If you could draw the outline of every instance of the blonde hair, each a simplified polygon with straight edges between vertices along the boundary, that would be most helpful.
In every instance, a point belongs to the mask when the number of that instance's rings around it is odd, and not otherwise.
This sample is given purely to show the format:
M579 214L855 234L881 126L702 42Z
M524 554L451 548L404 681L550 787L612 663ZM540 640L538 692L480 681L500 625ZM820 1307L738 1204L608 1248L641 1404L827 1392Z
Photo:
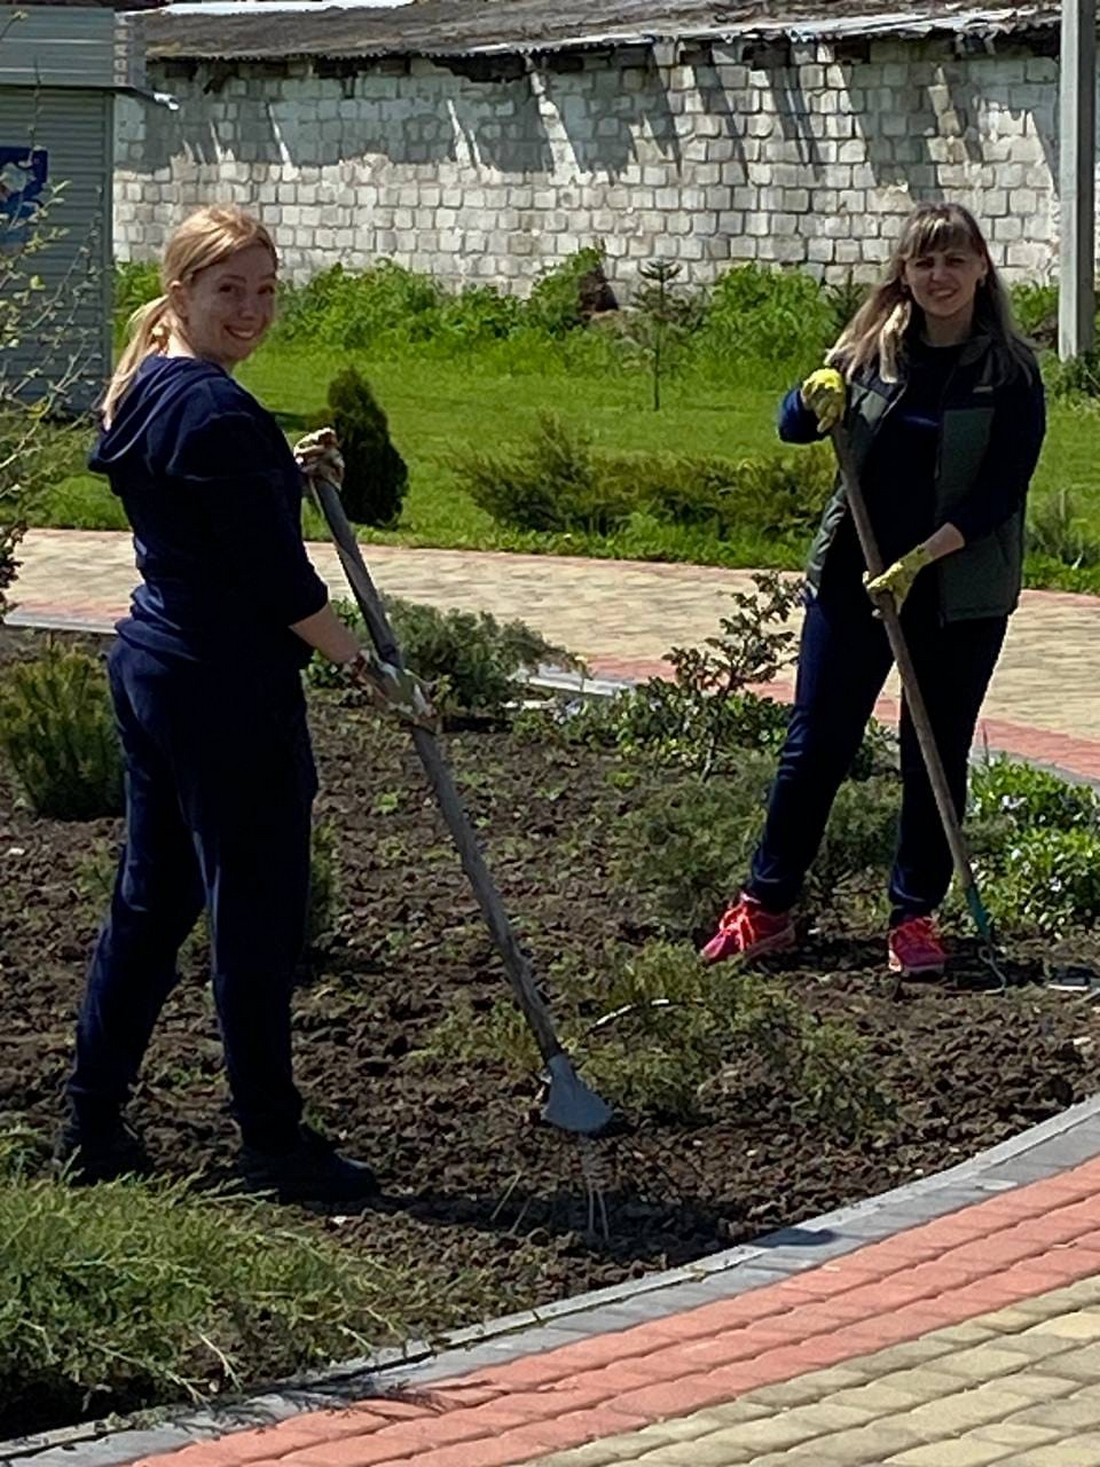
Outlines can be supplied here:
M175 230L165 246L160 269L162 293L132 314L127 325L128 339L99 409L105 426L109 426L115 410L130 387L142 361L151 354L163 352L178 323L172 309L168 292L173 281L188 283L203 270L228 259L241 250L256 244L266 246L277 266L277 252L269 232L258 220L235 206L206 206L189 215Z
M909 215L889 262L884 280L877 285L827 355L827 362L843 371L850 380L860 369L872 367L886 383L898 381L898 368L915 315L919 315L903 279L906 264L931 252L968 248L983 258L988 270L975 298L974 332L991 337L1000 376L1011 376L1017 367L1031 370L1026 345L1015 323L1009 297L991 259L985 237L971 212L957 203L925 203Z

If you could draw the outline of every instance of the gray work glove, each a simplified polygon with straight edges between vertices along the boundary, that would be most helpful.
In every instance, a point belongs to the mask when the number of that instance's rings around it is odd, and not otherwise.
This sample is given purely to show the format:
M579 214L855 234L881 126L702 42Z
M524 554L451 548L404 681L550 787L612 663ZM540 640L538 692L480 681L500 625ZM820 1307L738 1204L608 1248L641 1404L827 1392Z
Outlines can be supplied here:
M293 445L292 453L302 472L308 478L322 478L333 484L338 491L342 488L344 473L344 463L335 433L329 426L305 435Z

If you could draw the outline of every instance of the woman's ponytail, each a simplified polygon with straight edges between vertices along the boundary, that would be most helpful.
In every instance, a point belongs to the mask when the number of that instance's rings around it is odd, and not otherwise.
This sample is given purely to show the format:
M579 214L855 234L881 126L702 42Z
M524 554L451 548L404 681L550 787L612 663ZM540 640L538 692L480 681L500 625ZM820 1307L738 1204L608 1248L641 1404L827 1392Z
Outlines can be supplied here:
M114 371L100 409L104 426L109 428L116 408L130 386L143 360L151 354L163 351L171 332L171 311L169 298L165 293L137 309L128 320L128 341Z

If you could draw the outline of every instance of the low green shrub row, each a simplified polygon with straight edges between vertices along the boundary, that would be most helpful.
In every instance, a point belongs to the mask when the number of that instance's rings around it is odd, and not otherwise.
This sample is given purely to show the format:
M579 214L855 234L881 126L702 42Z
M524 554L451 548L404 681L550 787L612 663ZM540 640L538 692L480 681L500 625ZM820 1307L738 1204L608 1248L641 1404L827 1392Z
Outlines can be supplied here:
M450 291L437 280L383 258L360 272L337 265L320 272L303 285L282 287L276 337L290 343L322 344L334 351L369 350L377 356L415 352L446 357L506 348L496 359L522 371L524 358L556 355L576 365L635 367L649 363L659 335L665 371L708 369L737 379L761 370L785 374L814 365L864 299L868 285L854 280L826 285L808 270L747 263L724 270L709 287L686 288L673 279L656 291L649 281L649 264L643 261L636 280L628 283L630 306L626 311L605 310L617 304L605 281L603 249L595 245L580 249L556 267L537 273L526 296L481 283ZM1021 329L1044 349L1054 344L1059 290L1052 284L1024 283L1010 288ZM120 335L132 311L160 291L155 264L129 261L115 266L116 333ZM1050 386L1057 395L1098 395L1100 379L1094 356L1066 365L1050 361ZM568 341L573 337L590 337L586 345Z
M829 450L823 446L741 460L677 453L654 455L614 454L598 450L589 436L570 429L554 414L542 414L527 440L501 450L471 450L453 457L452 466L459 487L501 524L520 530L560 533L574 531L613 535L640 514L662 523L704 528L715 540L740 540L753 535L788 544L804 542L813 530L834 483L835 467Z

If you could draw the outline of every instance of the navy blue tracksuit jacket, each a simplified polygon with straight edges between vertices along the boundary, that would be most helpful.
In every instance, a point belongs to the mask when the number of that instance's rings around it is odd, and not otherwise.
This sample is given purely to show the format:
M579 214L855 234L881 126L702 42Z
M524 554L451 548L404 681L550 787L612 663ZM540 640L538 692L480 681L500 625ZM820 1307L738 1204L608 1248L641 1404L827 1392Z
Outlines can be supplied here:
M107 663L125 760L127 797L126 841L109 912L95 949L78 1026L76 1064L69 1083L69 1099L84 1134L110 1129L131 1091L159 1011L175 982L178 949L205 906L210 918L214 988L235 1115L247 1144L275 1150L293 1142L302 1110L291 1068L290 994L304 942L308 898L311 805L317 788L300 675L310 651L289 627L324 607L328 594L305 554L300 527L301 476L276 420L220 367L194 358L148 357L89 461L111 481L133 527L141 581Z

